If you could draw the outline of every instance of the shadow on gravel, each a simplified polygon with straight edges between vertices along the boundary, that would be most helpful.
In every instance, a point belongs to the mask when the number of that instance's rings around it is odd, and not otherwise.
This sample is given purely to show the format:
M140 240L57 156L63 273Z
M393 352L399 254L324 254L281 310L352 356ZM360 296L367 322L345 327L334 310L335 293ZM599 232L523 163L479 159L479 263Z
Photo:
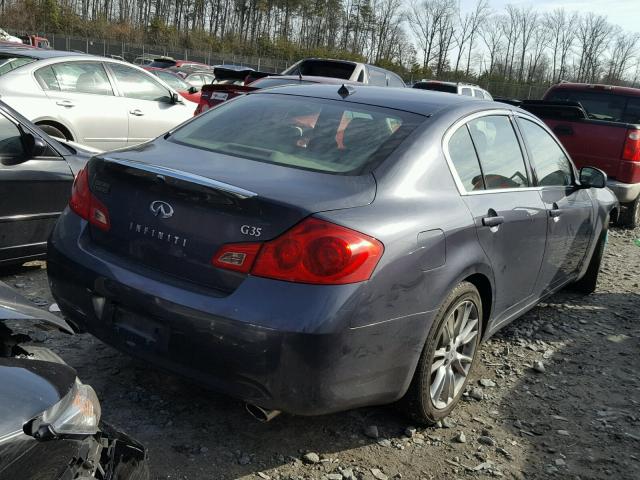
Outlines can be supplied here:
M517 377L497 406L500 426L513 441L501 441L497 448L504 448L503 456L509 456L509 450L525 446L526 460L514 477L521 478L640 479L640 348L640 293L596 293L586 297L562 292L555 295L498 334L484 350L484 362L492 367L497 378L508 384ZM520 350L513 346L524 347L524 353L509 355L506 350Z

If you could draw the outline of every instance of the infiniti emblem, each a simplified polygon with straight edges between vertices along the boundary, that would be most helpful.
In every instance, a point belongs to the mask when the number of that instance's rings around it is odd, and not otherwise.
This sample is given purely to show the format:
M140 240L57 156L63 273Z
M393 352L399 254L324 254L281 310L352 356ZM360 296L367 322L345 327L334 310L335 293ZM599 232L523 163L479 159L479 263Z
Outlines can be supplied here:
M172 206L166 202L157 200L150 203L150 211L157 217L165 219L172 217L174 211Z

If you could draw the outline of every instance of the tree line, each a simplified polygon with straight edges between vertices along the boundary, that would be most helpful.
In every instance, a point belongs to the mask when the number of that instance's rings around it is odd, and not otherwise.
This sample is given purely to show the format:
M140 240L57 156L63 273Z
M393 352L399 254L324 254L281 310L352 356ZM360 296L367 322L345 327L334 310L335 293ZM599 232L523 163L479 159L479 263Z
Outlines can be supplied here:
M556 82L563 79L584 82L640 84L640 34L627 32L597 14L570 12L561 8L544 14L531 7L508 5L501 11L492 10L490 0L478 0L471 12L462 12L456 0L0 0L0 20L2 28L33 32L60 33L157 45L272 57L289 60L311 55L364 60L395 70L406 78L442 78L473 81L492 80L523 84Z

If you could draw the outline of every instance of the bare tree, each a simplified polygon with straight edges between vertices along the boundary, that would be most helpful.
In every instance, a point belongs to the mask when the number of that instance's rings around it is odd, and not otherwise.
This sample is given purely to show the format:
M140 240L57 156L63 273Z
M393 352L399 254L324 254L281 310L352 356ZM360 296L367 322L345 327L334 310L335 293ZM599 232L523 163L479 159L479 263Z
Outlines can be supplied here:
M580 54L578 66L578 71L576 76L578 81L583 82L595 81L600 73L603 62L603 55L607 48L612 32L612 26L607 22L606 17L589 12L581 18L578 24L577 35L578 44L580 49Z
M632 67L632 60L636 57L635 53L640 42L640 34L636 33L626 33L619 30L616 33L616 38L611 52L609 64L609 70L606 79L607 83L619 84L628 69Z
M487 18L480 29L480 35L488 51L489 57L489 65L488 72L490 76L493 75L497 61L503 47L504 30L502 24L501 25L502 19L498 14Z
M423 56L423 67L428 68L434 58L440 58L440 51L443 46L441 32L443 25L449 23L450 18L455 9L455 5L453 0L412 0L410 4L410 8L406 15L408 23L418 42L418 46L422 50Z
M470 71L471 58L475 40L479 32L481 24L488 18L490 11L488 0L477 0L476 5L471 17L469 32L469 41L467 61L465 75L469 77Z

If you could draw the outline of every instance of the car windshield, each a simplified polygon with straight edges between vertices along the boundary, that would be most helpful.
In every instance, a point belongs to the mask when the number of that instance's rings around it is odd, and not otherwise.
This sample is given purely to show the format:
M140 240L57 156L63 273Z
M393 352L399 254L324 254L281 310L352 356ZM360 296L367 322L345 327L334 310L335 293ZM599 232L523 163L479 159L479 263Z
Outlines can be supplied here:
M18 57L10 55L4 54L0 54L0 76L5 74L21 66L34 62L37 59L26 57Z
M250 87L261 88L265 88L278 86L289 85L311 84L316 82L314 82L296 79L268 78L263 78L250 83Z
M269 163L327 173L357 175L371 170L388 156L425 118L420 115L389 109L334 100L273 94L255 94L241 97L225 103L203 115L199 116L175 132L168 140L178 143L211 151Z
M626 98L612 93L600 92L579 91L564 89L557 89L550 94L547 100L556 101L568 101L579 102L587 113L589 117L593 119L613 121L618 122L622 121L623 113L625 108Z
M178 91L188 91L190 87L186 82L175 75L174 74L161 71L151 71L153 73L174 89Z

